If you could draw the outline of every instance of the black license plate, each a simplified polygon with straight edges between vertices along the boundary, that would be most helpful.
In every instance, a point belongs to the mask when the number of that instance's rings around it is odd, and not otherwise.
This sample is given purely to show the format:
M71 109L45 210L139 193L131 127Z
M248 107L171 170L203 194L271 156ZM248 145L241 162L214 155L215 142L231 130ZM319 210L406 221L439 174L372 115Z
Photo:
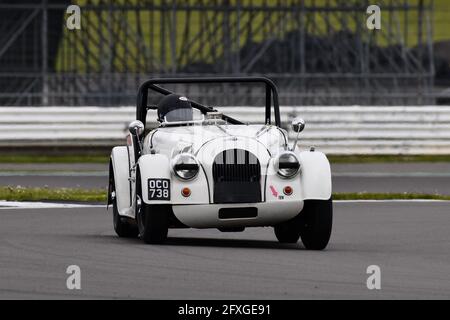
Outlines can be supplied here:
M148 199L151 200L170 200L170 180L168 179L148 179Z

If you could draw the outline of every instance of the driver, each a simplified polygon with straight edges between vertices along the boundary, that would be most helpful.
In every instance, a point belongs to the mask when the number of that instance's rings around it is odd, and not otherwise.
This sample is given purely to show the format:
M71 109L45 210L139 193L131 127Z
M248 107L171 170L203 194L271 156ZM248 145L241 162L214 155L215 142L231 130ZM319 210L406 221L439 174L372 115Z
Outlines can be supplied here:
M157 106L158 121L162 122L165 121L169 122L186 121L193 121L193 109L190 103L186 97L175 94L169 94L161 99Z

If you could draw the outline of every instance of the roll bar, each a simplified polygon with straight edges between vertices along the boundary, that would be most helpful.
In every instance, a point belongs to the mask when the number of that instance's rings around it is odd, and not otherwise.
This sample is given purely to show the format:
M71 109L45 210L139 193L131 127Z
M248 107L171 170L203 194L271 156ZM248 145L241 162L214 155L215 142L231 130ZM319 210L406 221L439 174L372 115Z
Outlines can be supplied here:
M165 84L214 83L260 83L265 84L266 91L265 94L265 124L271 124L271 113L272 99L274 109L275 125L279 127L281 126L279 105L277 88L273 81L265 77L201 77L197 78L156 78L145 81L139 88L137 98L137 103L136 118L146 125L146 117L148 109L155 108L148 105L148 90L150 89L161 94L166 95L174 93L157 85ZM189 100L192 106L205 114L209 112L218 112L215 109L201 104L195 101ZM242 124L242 122L229 116L223 115L222 119L233 124Z

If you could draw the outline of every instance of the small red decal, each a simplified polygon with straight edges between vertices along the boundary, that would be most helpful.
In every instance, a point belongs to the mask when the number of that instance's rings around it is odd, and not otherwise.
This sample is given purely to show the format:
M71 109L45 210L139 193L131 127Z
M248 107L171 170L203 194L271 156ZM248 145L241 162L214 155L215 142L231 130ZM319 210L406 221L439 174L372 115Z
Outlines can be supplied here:
M270 186L271 191L274 197L278 197L278 193L274 187L272 186Z

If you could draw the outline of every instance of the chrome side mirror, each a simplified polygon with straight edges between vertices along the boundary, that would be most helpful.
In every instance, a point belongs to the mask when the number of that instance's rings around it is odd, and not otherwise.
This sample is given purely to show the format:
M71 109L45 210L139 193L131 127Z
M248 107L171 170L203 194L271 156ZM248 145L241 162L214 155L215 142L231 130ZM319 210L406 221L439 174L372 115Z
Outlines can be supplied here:
M304 119L297 117L292 120L292 128L294 132L299 133L303 131L305 127L305 123Z
M130 123L128 129L132 137L135 159L136 163L138 161L137 160L142 153L143 149L140 137L144 132L145 128L143 123L139 120L135 120Z
M304 119L297 117L292 120L292 127L293 131L297 133L296 138L293 145L291 150L294 152L299 139L299 133L303 131L305 127L305 123Z
M138 137L142 135L144 132L144 125L141 121L137 120L133 120L129 125L128 129L131 134Z

